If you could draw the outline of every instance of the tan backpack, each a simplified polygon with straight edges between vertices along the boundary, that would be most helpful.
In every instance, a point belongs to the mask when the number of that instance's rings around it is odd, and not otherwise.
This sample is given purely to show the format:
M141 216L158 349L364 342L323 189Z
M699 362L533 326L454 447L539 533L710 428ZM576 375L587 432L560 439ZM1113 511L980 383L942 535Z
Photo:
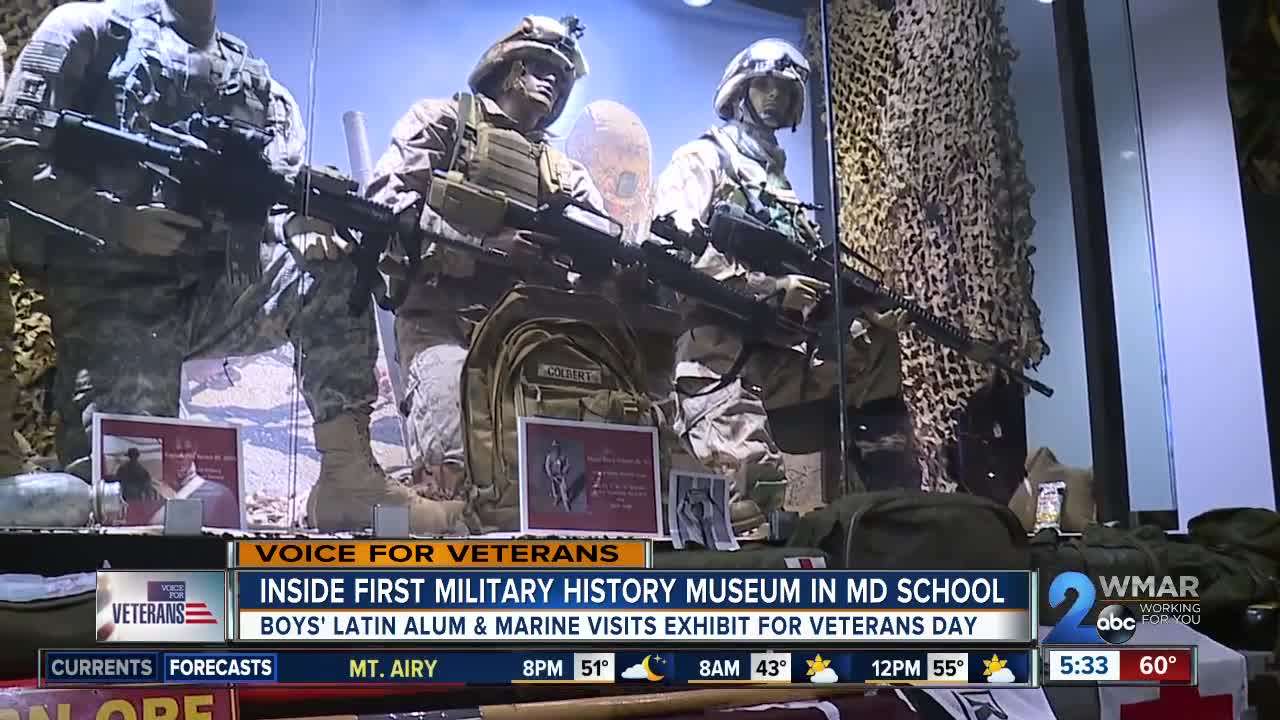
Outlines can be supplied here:
M468 468L468 521L477 532L512 532L520 529L520 500L518 444L518 418L524 416L647 426L658 424L644 389L645 367L638 341L616 305L600 295L567 292L538 286L519 285L506 293L474 331L461 382L464 443Z

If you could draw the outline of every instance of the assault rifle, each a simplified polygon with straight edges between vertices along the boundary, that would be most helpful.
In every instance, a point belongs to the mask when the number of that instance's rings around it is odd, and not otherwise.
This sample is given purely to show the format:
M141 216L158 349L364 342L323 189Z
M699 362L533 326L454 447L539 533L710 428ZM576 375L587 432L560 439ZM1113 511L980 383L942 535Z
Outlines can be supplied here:
M383 308L394 309L403 299L403 293L392 293L384 286L377 266L389 243L396 238L412 249L419 238L417 226L421 205L398 212L360 196L356 181L329 170L304 166L295 176L273 168L265 153L273 134L236 119L195 115L187 121L186 133L155 127L150 135L121 130L74 111L62 111L57 117L52 138L54 163L70 170L86 172L103 161L121 164L142 163L165 175L181 187L181 201L175 209L198 218L215 209L229 219L261 222L277 206L330 222L341 230L358 230L362 237L351 257L357 267L357 278L347 303L353 316L365 310L372 294ZM409 252L410 262L415 262L421 253Z
M772 275L798 274L821 279L839 277L843 302L855 306L869 306L877 310L904 310L914 326L930 337L970 359L996 368L1020 384L1048 397L1053 395L1053 388L1028 376L1010 362L1005 351L994 343L976 338L965 328L932 312L918 303L845 263L842 257L838 275L834 266L832 246L828 244L811 248L767 226L741 207L724 202L714 209L709 229L709 240L714 245L754 270Z
M613 272L614 267L629 268L643 267L650 282L696 301L702 310L716 323L730 328L754 340L787 347L812 335L814 330L783 315L777 307L723 283L695 268L677 241L680 232L672 225L656 225L651 233L667 242L647 240L637 244L623 241L623 230L617 221L561 193L538 208L468 182L455 173L436 171L431 193L431 205L447 219L462 205L469 206L465 216L489 219L491 227L476 230L480 235L499 226L525 230L550 237L544 255L564 259L567 268L586 276ZM476 249L468 244L454 242L452 246Z

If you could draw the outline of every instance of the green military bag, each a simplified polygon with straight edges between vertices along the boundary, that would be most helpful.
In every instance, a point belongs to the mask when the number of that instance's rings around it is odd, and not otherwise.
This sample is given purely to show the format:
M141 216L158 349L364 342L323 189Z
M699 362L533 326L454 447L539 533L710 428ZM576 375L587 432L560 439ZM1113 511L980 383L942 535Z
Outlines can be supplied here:
M1040 614L1045 624L1054 624L1068 609L1067 604L1054 608L1049 605L1047 588L1058 575L1065 572L1081 572L1097 584L1099 576L1161 576L1165 574L1168 542L1163 531L1151 525L1131 530L1095 525L1086 528L1079 537L1062 536L1054 529L1041 530L1031 541L1032 568L1038 570L1042 589L1040 596ZM1096 602L1084 622L1093 622L1105 603Z
M876 570L1027 570L1030 566L1027 538L1016 517L1007 507L978 496L954 493L926 493L911 489L849 494L801 519L789 542L791 546L820 548L847 569Z
M520 530L520 508L518 420L521 416L657 427L655 416L644 390L645 369L639 345L616 305L601 296L521 284L505 294L473 332L461 382L465 449L468 468L467 492L469 522L477 532Z
M1210 616L1243 614L1247 605L1280 599L1280 514L1269 510L1250 508L1229 508L1210 511L1194 518L1188 522L1188 544L1170 544L1169 573L1195 575L1201 580L1199 589L1203 616Z

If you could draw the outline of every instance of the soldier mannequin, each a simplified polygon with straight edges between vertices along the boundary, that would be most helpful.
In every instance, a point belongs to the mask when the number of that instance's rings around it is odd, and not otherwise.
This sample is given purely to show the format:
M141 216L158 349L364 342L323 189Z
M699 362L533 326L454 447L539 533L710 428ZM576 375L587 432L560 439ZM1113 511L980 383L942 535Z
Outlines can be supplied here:
M486 51L469 77L470 94L418 101L393 127L391 143L376 166L367 194L372 198L401 210L428 195L434 171L454 168L453 153L472 153L467 173L480 173L488 161L466 143L458 143L458 125L471 125L474 131L490 133L503 145L529 148L520 156L537 159L507 176L534 203L547 183L538 165L547 166L562 190L576 200L603 212L603 199L583 166L546 147L546 128L559 117L577 80L587 74L587 65L575 40L582 32L575 19L556 20L532 16ZM468 346L467 325L476 322L520 278L503 266L481 263L438 245L428 248L420 277L403 279L411 284L408 297L397 311L396 332L400 356L406 363L406 398L401 409L407 420L410 456L417 479L450 494L460 489L465 479L460 382ZM464 224L425 208L419 225L429 233L450 237L463 236L513 255L542 254L527 232L508 229L480 239ZM471 107L470 120L464 117L464 103Z
M368 425L375 396L376 343L372 314L351 318L344 305L355 267L339 259L348 249L328 224L296 215L249 220L186 216L173 209L177 189L144 167L95 169L93 183L57 170L33 143L47 130L50 113L70 108L133 131L178 126L197 109L235 117L273 132L267 154L278 170L296 171L301 163L305 132L296 102L240 40L216 29L216 0L117 0L101 3L72 2L55 8L39 26L17 61L0 113L4 177L18 200L107 241L100 250L34 225L25 228L14 254L18 267L45 294L57 349L58 455L68 470L87 478L90 452L88 428L96 411L173 417L178 411L182 362L190 358L255 354L289 342L300 359L302 392L315 420L315 445L321 457L320 477L311 495L311 521L326 532L367 528L375 504L410 506L412 530L427 535L454 530L461 505L430 502L387 478L371 456Z
M723 201L747 205L749 197L768 213L771 226L810 245L819 241L817 232L786 178L786 157L776 138L776 130L797 125L802 117L809 68L800 52L782 40L768 39L752 44L731 61L716 92L715 107L725 124L677 150L658 180L655 215L671 215L678 226L687 231L699 223L708 223L715 205ZM736 333L713 326L701 326L684 333L677 345L676 383L681 397L676 428L700 463L734 479L730 511L735 533L750 533L765 521L765 512L782 506L786 482L782 456L769 425L766 409L791 406L826 398L834 391L840 373L833 363L809 358L804 349L755 351L738 379L711 393L744 347ZM872 314L854 321L847 360L851 407L877 397L896 394L898 385L896 332L904 320L900 313ZM784 308L807 314L830 288L823 280L797 275L774 277L751 271L710 245L696 263L698 268L724 282L733 283L761 298L780 297Z

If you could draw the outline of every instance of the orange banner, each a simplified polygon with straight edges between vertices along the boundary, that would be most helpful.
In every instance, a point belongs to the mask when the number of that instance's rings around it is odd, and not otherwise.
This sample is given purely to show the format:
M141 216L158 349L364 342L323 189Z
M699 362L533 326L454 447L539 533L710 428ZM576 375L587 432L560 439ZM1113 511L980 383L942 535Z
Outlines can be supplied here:
M236 720L238 713L234 689L183 688L107 688L103 689L0 690L0 720Z
M360 540L288 541L254 541L236 542L237 567L305 568L326 567L577 567L645 568L648 557L648 544L644 541L574 541L506 540L484 541L364 541Z

